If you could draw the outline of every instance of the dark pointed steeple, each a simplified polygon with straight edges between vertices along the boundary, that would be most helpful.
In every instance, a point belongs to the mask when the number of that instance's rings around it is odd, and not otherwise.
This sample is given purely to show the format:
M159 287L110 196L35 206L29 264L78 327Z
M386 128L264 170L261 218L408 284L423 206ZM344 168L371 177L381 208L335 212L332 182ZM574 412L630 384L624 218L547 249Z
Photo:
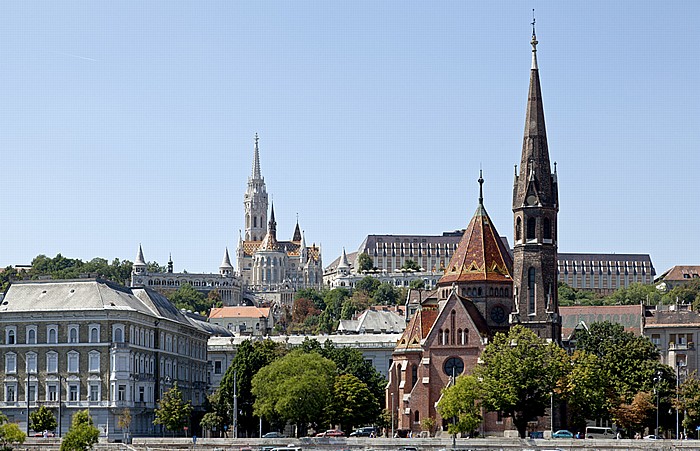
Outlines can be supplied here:
M297 215L297 219L295 229L293 235L292 241L295 242L300 242L301 240L301 233L298 218L298 213Z
M514 313L511 317L511 324L520 323L536 332L540 337L561 341L561 322L558 312L557 285L557 213L559 208L556 175L551 170L537 57L537 41L533 17L532 50L532 62L525 122L525 127L519 173L517 167L513 191L513 206L515 235L513 255Z
M254 158L251 178L255 180L262 179L261 174L259 156L259 149L258 144L259 138L257 132L255 135Z

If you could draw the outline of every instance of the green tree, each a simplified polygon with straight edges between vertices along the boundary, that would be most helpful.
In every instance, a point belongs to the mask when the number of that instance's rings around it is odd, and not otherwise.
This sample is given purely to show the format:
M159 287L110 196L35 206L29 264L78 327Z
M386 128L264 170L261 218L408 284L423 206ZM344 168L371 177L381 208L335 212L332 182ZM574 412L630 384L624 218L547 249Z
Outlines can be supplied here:
M409 286L410 289L424 289L425 287L425 283L424 279L414 279L410 281Z
M155 411L155 419L152 423L161 425L168 430L173 432L181 430L187 425L192 411L191 403L183 400L182 394L178 388L177 383L174 386L163 394L163 398L159 402L159 406Z
M696 278L687 283L678 286L669 291L664 298L669 303L688 303L693 305L693 309L697 311L700 306L700 279Z
M30 420L29 428L36 432L42 432L45 430L49 431L53 431L57 426L57 422L56 418L51 410L45 406L41 406L36 410L32 411L29 416Z
M643 303L650 304L658 304L662 302L662 294L658 291L654 285L645 285L638 283L632 283L628 287L619 289L603 300L606 305L638 305Z
M18 444L22 444L26 439L26 434L19 428L18 424L14 423L5 423L0 426L0 442L3 445L2 450L5 451L9 451L13 449L10 445Z
M577 349L569 359L570 365L566 366L569 370L564 377L560 386L561 395L567 402L568 423L572 430L585 430L586 419L604 418L608 417L606 408L607 404L607 382L601 369L601 362L597 356Z
M396 288L391 284L387 282L383 282L377 289L374 296L374 303L382 305L395 305L398 303L400 294Z
M219 415L217 412L208 412L204 414L200 422L200 426L203 432L206 431L213 431L219 429L223 423L223 419Z
M123 408L120 413L117 420L117 424L122 431L124 431L128 436L132 420L131 410L127 408Z
M252 378L261 369L284 355L286 351L284 345L276 343L268 339L260 341L246 340L239 345L234 359L221 380L220 386L216 396L211 398L210 402L213 409L222 420L224 424L230 424L232 420L234 387L234 374L236 381L238 400L238 408L241 412L238 418L239 430L246 430L249 436L257 430L258 422L253 413L253 407L255 398L252 392Z
M528 422L543 414L550 403L550 394L553 393L564 373L565 353L556 343L549 343L538 337L531 331L519 325L510 328L508 335L498 333L486 347L481 356L483 363L476 368L475 375L482 382L483 392L482 404L490 411L500 411L512 418L521 438L525 437Z
M360 291L366 293L369 297L373 297L377 289L381 285L380 281L376 278L371 276L366 276L355 284L354 291Z
M576 289L571 287L563 282L558 282L558 298L560 306L587 305L602 305L603 299L597 296L592 291Z
M363 273L361 272L369 271L373 269L373 263L372 258L366 253L364 252L359 255L357 262L358 260L358 272Z
M472 375L463 375L456 378L456 383L452 386L443 389L442 394L437 406L437 412L446 420L454 419L449 423L448 430L450 434L471 433L476 429L482 421L481 408L479 400L481 399L481 387L477 378Z
M223 303L220 291L219 291L217 287L207 294L207 301L211 309L213 307L219 308L223 306Z
M608 411L621 402L631 403L635 395L642 391L651 392L654 388L654 378L657 372L661 372L663 378L667 381L664 385L667 392L671 384L675 385L675 376L671 368L660 363L658 350L647 337L639 336L625 331L622 325L605 321L593 323L585 330L576 332L576 349L585 351L598 357L601 376L606 387Z
M683 427L686 430L692 430L698 425L700 425L700 381L697 377L697 373L692 373L680 386L678 392L678 400L675 405L677 409L684 412Z
M351 431L353 427L364 424L373 423L380 413L381 409L378 401L370 391L367 385L358 378L350 374L336 376L329 405L327 406L326 417L329 424L339 423L342 430Z
M192 285L188 283L183 283L177 290L165 294L168 299L179 309L191 310L195 312L207 315L211 306L211 304L203 294L194 289Z
M407 259L404 263L401 268L402 270L415 271L420 271L421 269L420 265L418 263L411 259Z
M307 299L313 302L317 310L321 311L325 310L326 306L323 292L313 288L305 288L297 291L294 296L294 300L301 299Z
M333 362L315 353L304 353L300 351L294 351L262 368L252 379L252 392L255 398L254 409L255 415L264 417L271 421L276 419L280 419L295 423L300 433L305 433L309 422L323 417L324 408L328 405L333 386L336 369Z
M92 448L92 446L98 442L99 436L99 430L93 424L92 418L88 414L85 409L74 414L70 428L61 442L60 451L84 451Z
M317 309L315 305L310 299L304 298L298 298L293 301L292 308L292 322L298 325L302 325L306 321L309 316L318 316L321 312Z
M324 300L326 304L326 310L332 319L336 320L340 319L342 308L344 301L350 297L350 291L343 287L338 287L324 292Z

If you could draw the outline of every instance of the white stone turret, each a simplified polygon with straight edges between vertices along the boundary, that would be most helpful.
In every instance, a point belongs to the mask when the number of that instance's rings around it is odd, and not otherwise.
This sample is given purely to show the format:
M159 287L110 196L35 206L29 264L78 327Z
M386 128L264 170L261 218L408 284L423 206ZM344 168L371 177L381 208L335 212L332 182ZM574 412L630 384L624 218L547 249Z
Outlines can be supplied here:
M231 263L229 255L228 248L226 247L223 259L219 269L221 275L227 277L231 276L233 273L233 267Z
M132 272L136 274L143 274L147 271L147 266L144 258L141 244L140 243L136 259L132 267Z

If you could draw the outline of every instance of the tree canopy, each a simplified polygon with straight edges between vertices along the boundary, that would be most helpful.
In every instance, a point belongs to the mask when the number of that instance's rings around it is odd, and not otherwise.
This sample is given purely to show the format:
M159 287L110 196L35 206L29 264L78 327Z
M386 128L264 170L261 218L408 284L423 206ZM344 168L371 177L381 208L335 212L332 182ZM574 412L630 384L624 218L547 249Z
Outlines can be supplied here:
M45 406L42 405L37 409L31 412L29 416L30 422L29 428L36 432L52 431L57 427L57 422L56 418L51 410Z
M483 351L481 358L483 363L476 368L475 376L482 381L484 406L491 411L500 411L513 418L513 422L522 438L524 439L528 422L543 414L550 403L550 397L565 372L566 353L557 344L543 341L531 331L519 325L510 328L509 334L498 333Z
M351 431L354 426L373 423L379 414L380 410L379 402L376 398L370 391L367 385L354 375L350 374L344 374L336 376L329 403L326 408L326 418L329 424L333 424L337 423L341 425L341 430Z
M366 253L364 252L359 255L357 262L358 260L358 272L362 272L369 271L373 269L373 263L372 258Z
M161 425L171 432L182 430L188 423L192 410L191 402L185 402L176 382L174 386L163 394L163 398L159 402L159 406L155 411L155 418L153 423Z
M482 420L480 401L478 401L482 398L481 385L478 379L472 375L463 375L456 378L455 384L449 387L443 389L442 395L437 406L437 410L441 417L448 421L448 433L453 434L466 433L471 434L478 427Z
M74 414L70 428L61 442L60 451L84 451L89 449L98 442L99 436L99 430L93 424L92 418L88 414L87 409Z
M254 408L254 415L264 417L270 421L281 419L296 424L299 432L304 434L309 422L323 418L324 410L329 401L335 379L336 367L334 363L316 353L306 353L299 351L294 351L260 369L252 380L252 393L255 397Z

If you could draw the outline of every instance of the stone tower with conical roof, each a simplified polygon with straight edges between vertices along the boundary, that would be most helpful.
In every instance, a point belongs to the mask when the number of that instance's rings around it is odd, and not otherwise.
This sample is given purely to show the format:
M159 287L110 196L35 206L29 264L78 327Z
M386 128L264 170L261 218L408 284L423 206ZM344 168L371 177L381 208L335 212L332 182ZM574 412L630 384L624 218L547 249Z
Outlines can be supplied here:
M256 132L255 138L253 166L251 175L248 180L248 185L244 196L245 218L245 240L256 241L262 240L266 233L266 229L268 205L268 196L264 179L261 175L259 156L259 138Z
M492 331L502 331L508 329L508 317L512 310L512 260L509 252L485 209L483 199L483 178L480 172L479 182L480 186L479 205L464 233L437 286L440 299L447 299L454 289L459 296L471 300Z
M516 168L513 191L514 235L514 265L513 269L514 291L514 310L510 318L510 324L521 324L531 329L541 337L559 342L561 338L561 321L558 310L557 283L557 215L559 210L556 168L552 171L550 164L536 50L537 42L533 20L532 49L532 63L520 169Z

